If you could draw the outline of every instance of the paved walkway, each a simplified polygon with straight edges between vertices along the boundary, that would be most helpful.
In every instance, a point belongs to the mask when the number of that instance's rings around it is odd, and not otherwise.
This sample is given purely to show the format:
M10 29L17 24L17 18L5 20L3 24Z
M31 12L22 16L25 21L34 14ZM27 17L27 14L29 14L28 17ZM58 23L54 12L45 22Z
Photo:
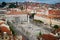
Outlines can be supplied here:
M18 30L20 28L14 27L17 34L18 35L22 35L23 39L25 40L29 40L25 35Z
M53 30L51 30L52 28L48 25L43 25L45 24L41 23L42 24L34 22L31 18L30 23L37 26L50 32Z
M25 36L27 35L23 35L25 34L21 32L19 27L17 26L15 26L15 30L17 34L18 35L22 35L25 40L30 40ZM30 20L30 24L35 25L41 28L41 30L47 30L45 31L50 32L50 29L47 28L41 24L39 25L35 24L34 22Z

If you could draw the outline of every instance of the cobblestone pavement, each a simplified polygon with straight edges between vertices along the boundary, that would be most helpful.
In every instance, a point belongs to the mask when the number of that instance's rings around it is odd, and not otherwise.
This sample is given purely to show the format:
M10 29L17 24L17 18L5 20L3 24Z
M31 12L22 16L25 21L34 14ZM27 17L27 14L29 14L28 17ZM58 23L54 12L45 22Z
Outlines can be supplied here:
M25 35L18 30L18 28L14 27L17 35L22 35L23 39L25 40L29 40Z

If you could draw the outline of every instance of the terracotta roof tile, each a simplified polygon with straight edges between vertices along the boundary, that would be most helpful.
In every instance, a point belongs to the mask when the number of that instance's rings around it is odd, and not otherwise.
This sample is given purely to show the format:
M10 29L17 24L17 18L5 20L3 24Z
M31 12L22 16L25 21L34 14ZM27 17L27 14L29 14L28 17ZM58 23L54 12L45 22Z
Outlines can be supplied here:
M49 14L60 15L60 10L49 10Z
M3 23L5 22L0 20L0 25L3 24L5 24Z
M60 32L60 28L59 28L55 30L57 31L55 32Z
M20 11L12 10L9 12L7 12L7 15L16 15L23 14L27 14L27 12L25 11Z
M42 37L44 40L59 40L57 38L52 35L48 34L43 34Z
M11 34L11 32L8 28L3 26L2 28L1 26L1 31L4 32L8 32L6 33Z

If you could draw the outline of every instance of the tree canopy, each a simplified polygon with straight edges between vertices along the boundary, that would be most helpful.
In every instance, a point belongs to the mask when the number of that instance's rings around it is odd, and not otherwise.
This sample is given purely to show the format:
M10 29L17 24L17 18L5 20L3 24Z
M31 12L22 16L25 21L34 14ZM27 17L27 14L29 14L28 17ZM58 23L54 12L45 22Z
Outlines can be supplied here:
M16 8L16 5L12 4L11 5L10 3L9 8Z
M0 6L2 7L6 6L7 3L6 2L2 2L2 4Z
M34 15L37 13L32 13L30 16L30 18L34 18Z
M60 27L58 25L54 25L54 28L57 29Z
M11 30L13 35L17 35L16 34L14 27L11 22L7 21L7 23L9 26L10 30Z
M24 6L20 7L21 10L25 9L22 7Z

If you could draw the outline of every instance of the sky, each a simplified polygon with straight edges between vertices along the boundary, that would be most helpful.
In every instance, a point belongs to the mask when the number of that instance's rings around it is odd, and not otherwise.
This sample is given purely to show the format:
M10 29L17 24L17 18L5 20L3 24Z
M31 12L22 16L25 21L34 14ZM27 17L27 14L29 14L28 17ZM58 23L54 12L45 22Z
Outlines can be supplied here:
M24 1L29 2L27 1L31 2L34 2L45 3L51 4L60 3L60 0L0 0L0 2L17 2L15 1L20 2L26 2Z

